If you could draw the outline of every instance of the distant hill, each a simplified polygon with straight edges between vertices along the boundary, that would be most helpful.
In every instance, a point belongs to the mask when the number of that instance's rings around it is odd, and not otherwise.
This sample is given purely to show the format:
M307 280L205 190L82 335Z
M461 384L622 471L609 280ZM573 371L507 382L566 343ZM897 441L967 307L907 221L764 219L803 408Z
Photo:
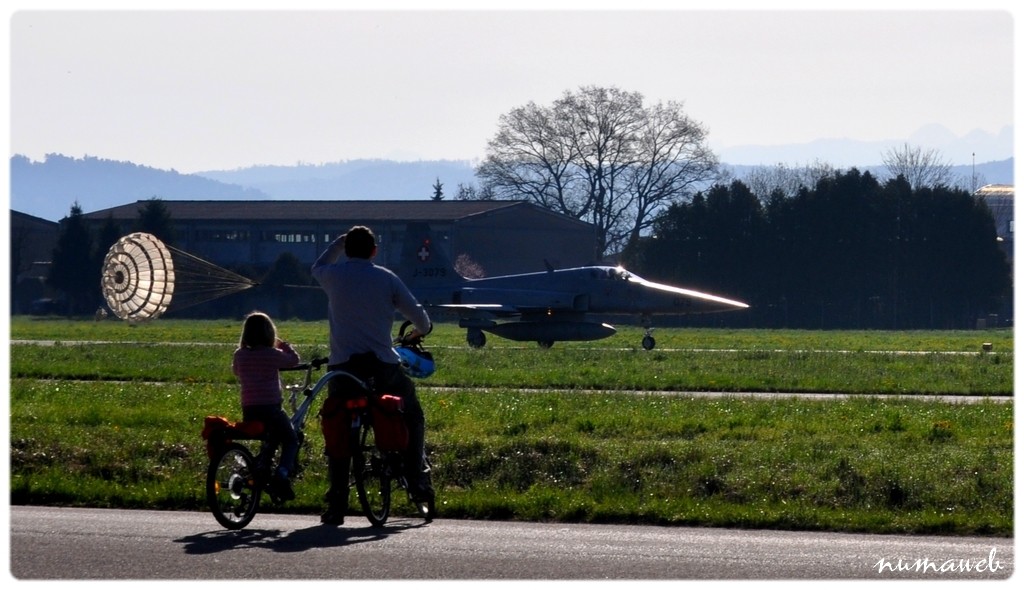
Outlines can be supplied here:
M56 222L68 215L75 201L87 212L155 197L167 200L182 199L260 200L272 198L257 189L227 184L199 176L152 168L131 163L92 158L76 159L50 153L43 162L33 162L26 157L17 155L11 158L10 187L11 209Z
M19 154L11 158L10 209L55 222L68 215L76 201L86 213L155 197L166 200L312 200L329 199L352 200L419 200L433 197L435 183L441 182L444 198L454 199L460 185L475 186L475 163L467 161L436 161L402 162L383 160L360 160L317 165L277 166L259 166L229 171L206 171L194 174L183 174L134 164L90 157L77 159L51 153L43 162L34 162ZM979 184L1013 184L1013 158L1004 161L979 163L972 168ZM735 177L741 179L754 167L726 165ZM956 176L971 178L972 165L952 167ZM878 166L858 168L875 174L884 171ZM798 164L779 159L789 165Z
M272 195L276 199L309 200L338 199L397 200L409 199L414 200L432 198L434 185L440 181L445 198L454 198L460 185L475 185L475 169L473 163L466 161L434 161L400 162L385 160L357 160L318 165L279 166L260 166L231 171L217 171L199 172L198 175L225 183L251 187Z
M921 128L905 140L864 141L848 139L818 139L807 143L783 145L749 145L728 147L717 152L722 161L747 165L774 165L781 163L792 166L801 166L823 161L840 170L855 167L862 171L882 162L884 155L893 149L899 150L904 144L938 152L944 160L965 165L976 158L978 162L990 162L1014 156L1013 126L1005 126L996 133L977 130L962 136L958 136L941 125L933 124Z
M362 160L320 165L260 166L230 171L212 171L195 174L183 174L122 162L95 158L75 159L52 153L42 162L34 162L19 154L11 158L11 209L55 222L67 216L76 201L86 213L155 197L165 200L318 200L322 199L413 200L432 198L436 182L441 182L444 198L454 198L459 184L474 184L474 168L471 162L440 161L400 162L380 160Z

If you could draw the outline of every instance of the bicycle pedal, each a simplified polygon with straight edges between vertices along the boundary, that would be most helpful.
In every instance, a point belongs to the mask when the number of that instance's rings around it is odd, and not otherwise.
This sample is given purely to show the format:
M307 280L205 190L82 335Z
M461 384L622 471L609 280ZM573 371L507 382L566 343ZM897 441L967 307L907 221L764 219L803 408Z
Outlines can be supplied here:
M432 511L428 502L417 502L417 508L420 514L428 523L432 522L434 515Z

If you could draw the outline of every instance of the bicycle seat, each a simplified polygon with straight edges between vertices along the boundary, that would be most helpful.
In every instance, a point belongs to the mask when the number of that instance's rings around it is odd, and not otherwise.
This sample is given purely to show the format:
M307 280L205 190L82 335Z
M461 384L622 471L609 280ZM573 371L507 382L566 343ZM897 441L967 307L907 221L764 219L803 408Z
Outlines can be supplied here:
M202 438L208 440L213 436L218 436L228 439L253 439L260 438L263 434L265 430L265 426L263 422L259 421L245 421L233 422L221 416L207 416L204 421L204 427L202 433Z

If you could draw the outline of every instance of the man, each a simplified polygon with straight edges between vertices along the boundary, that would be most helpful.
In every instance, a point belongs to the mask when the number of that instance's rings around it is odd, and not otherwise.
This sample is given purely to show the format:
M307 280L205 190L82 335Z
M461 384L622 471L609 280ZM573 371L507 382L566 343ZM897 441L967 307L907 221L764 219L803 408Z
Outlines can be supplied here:
M368 227L355 226L328 246L313 265L312 274L327 294L329 307L330 353L329 370L346 370L364 379L372 378L377 389L402 397L410 441L405 460L410 491L415 501L433 503L434 493L425 461L424 441L425 421L412 380L401 370L400 359L393 349L391 332L396 310L412 323L414 328L406 337L411 339L427 335L433 327L426 312L404 284L392 271L371 262L378 251L375 236ZM320 519L324 524L342 525L348 504L349 458L328 456L329 488L326 497L328 507ZM344 396L343 385L335 380L328 384L328 398ZM343 252L347 260L338 261Z

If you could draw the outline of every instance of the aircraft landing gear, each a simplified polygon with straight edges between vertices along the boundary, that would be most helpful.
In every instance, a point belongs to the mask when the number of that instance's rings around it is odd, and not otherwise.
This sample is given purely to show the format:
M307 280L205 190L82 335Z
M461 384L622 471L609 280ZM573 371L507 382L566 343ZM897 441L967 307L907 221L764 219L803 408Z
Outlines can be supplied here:
M550 349L554 345L554 341L550 340L542 340L537 342L540 347L546 349Z
M651 350L655 348L656 342L654 337L652 336L653 328L647 328L644 335L642 339L642 347L646 350Z
M466 342L472 348L481 348L485 346L486 342L486 336L481 330L472 328L467 330Z

